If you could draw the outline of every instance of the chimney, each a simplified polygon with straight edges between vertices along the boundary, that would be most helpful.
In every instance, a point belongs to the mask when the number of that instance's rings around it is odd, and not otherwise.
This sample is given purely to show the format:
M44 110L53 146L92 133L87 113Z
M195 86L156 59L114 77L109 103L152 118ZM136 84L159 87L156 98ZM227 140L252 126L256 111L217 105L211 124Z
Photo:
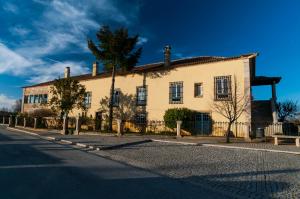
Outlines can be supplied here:
M170 45L166 45L164 49L164 66L170 66L171 60L171 46Z
M70 76L70 67L65 67L64 72L64 78L69 78Z
M98 73L98 62L95 61L92 66L92 76L96 76Z

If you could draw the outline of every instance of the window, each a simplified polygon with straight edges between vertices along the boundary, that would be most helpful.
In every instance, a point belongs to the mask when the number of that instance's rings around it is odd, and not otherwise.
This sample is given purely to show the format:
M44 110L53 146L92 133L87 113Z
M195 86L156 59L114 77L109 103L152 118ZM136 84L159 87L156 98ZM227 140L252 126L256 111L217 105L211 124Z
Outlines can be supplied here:
M113 106L119 106L119 104L120 98L119 100L120 96L120 89L116 89L114 90L113 99Z
M146 124L146 114L144 113L139 113L137 114L136 114L135 118L136 124Z
M137 105L146 105L147 95L147 87L145 86L139 86L141 87L137 87Z
M48 99L48 95L47 94L43 94L42 96L41 103L47 103Z
M34 95L34 102L32 103L39 103L39 95Z
M215 100L227 100L231 99L231 76L219 76L214 78L215 84Z
M90 108L91 106L91 92L86 92L84 96L84 105L86 108Z
M34 102L34 96L33 95L29 95L29 104L33 104Z
M44 95L40 94L38 99L38 103L41 103L43 100L43 96Z
M201 83L195 83L194 86L194 97L202 97L203 95L203 84Z
M170 82L169 93L169 103L172 104L182 104L183 102L183 82Z
M24 104L27 104L28 102L28 96L26 94L24 97Z

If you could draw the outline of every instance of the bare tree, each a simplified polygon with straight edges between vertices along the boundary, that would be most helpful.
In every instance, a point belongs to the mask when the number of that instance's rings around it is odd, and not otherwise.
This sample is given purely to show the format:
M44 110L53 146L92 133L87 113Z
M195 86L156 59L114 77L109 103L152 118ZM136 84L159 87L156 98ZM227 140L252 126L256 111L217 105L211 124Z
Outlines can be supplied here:
M297 113L298 109L297 102L291 100L287 100L283 102L278 102L276 105L276 107L279 119L280 122L284 122L289 118L295 117Z
M136 100L134 96L130 94L123 94L120 90L119 92L119 96L117 100L118 101L114 103L113 110L113 117L116 118L123 120L127 120L128 121L133 120L137 110L136 104ZM103 112L102 113L103 118L106 123L109 123L109 110L110 98L106 96L100 100L100 106L99 111ZM107 124L108 128L109 127L108 125L110 124Z
M248 93L242 92L241 92L238 84L235 77L234 78L233 84L232 86L230 81L228 84L228 92L229 94L227 98L215 100L214 101L212 105L212 109L213 111L218 113L224 117L225 117L228 122L228 124L227 129L225 134L226 138L226 142L229 143L230 141L230 137L231 127L240 117L244 112L247 112L247 107L249 106L250 102L250 97Z

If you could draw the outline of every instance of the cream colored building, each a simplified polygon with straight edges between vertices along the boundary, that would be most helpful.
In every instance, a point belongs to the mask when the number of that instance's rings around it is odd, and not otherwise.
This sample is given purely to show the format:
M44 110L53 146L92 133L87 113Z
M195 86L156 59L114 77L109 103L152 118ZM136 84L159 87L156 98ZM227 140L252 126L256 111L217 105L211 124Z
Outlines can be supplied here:
M230 57L204 56L175 60L170 60L170 47L165 47L165 58L163 62L149 64L136 67L128 72L117 72L115 85L116 105L122 104L121 98L118 100L119 92L126 95L133 95L136 103L135 116L137 121L163 120L163 116L166 110L170 108L181 107L189 108L198 112L196 118L201 128L213 121L226 121L226 119L216 112L212 111L212 106L215 100L227 100L232 94L232 86L235 78L237 82L239 91L242 95L249 96L250 103L247 109L239 119L239 122L243 122L264 121L268 122L277 121L276 112L274 106L276 99L275 85L280 82L280 77L272 77L256 76L255 72L257 54L253 53ZM105 97L110 95L111 77L110 73L103 72L99 73L97 62L92 65L92 73L72 77L85 86L88 93L86 98L88 110L85 114L88 116L101 118L100 105L100 100ZM47 101L51 98L50 89L53 81L50 81L34 85L23 87L23 104L22 108L23 112L29 112L39 108L42 101ZM252 96L251 87L262 85L272 85L272 96L270 100L258 101L254 101ZM65 77L69 76L70 72L69 67L65 71ZM82 111L74 110L71 114L76 115Z

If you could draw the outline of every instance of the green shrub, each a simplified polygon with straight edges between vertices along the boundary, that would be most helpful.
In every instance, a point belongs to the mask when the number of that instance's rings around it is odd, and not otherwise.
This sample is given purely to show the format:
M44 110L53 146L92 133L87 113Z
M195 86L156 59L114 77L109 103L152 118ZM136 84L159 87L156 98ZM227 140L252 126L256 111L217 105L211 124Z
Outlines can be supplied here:
M32 112L31 112L27 115L30 117L36 118L51 117L56 116L56 115L51 109L41 108L42 109L37 109Z
M174 108L166 110L166 111L164 115L164 120L166 127L172 128L176 128L176 121L180 120L181 122L182 120L182 129L184 129L189 130L191 127L191 123L194 119L195 113L195 111L185 108Z

